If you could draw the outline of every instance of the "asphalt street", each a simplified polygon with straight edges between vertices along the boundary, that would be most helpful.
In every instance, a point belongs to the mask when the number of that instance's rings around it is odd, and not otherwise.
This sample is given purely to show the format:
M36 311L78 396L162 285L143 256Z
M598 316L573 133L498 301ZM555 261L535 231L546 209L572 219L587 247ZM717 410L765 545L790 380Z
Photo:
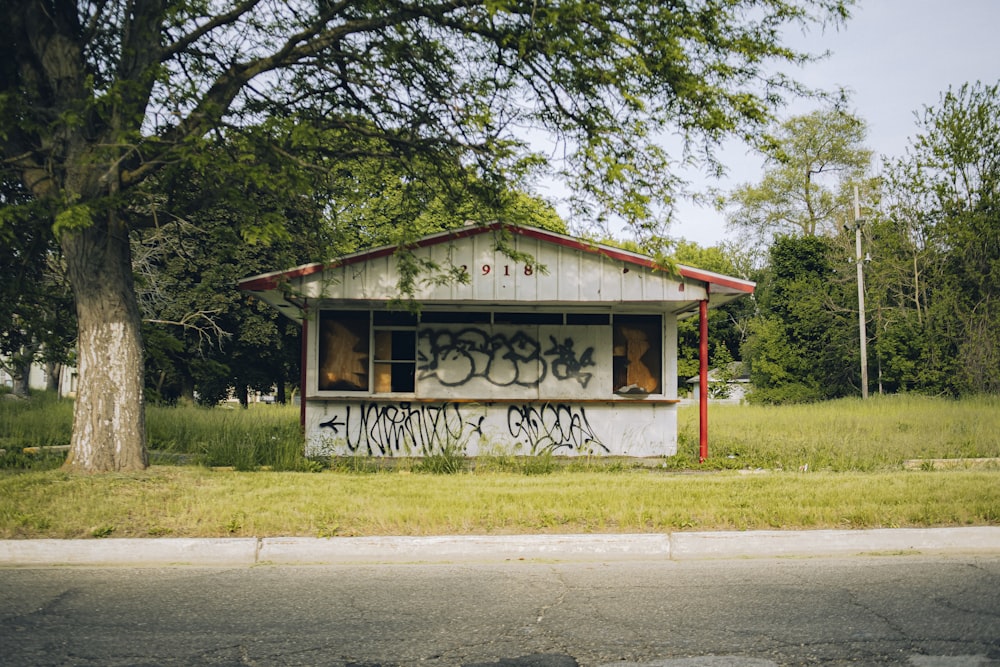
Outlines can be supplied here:
M151 665L312 665L338 667L690 667L817 665L905 665L909 667L1000 667L1000 554L909 555L868 554L845 557L752 557L679 560L639 557L578 560L359 565L293 565L134 567L10 567L0 569L0 660L3 665Z

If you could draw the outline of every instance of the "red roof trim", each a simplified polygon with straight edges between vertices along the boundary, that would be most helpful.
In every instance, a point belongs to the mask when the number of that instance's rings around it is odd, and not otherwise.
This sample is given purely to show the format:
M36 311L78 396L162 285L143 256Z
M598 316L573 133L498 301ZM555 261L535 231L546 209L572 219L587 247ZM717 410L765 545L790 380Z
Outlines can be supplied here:
M616 261L620 261L660 271L665 268L648 257L627 251L574 238L541 229L493 223L485 226L470 226L425 237L414 243L412 247L422 248L502 229L511 233L551 243L582 252L599 254ZM332 268L359 263L387 256L396 252L398 246L387 246L350 255L331 262L310 264L287 270L254 277L237 282L242 290L261 291L276 289L282 282L306 276ZM754 283L711 272L684 266L678 266L678 271L683 278L717 285L745 293L753 293Z
M725 287L749 294L753 294L755 287L755 283L727 276L690 267L680 266L679 271L683 277Z

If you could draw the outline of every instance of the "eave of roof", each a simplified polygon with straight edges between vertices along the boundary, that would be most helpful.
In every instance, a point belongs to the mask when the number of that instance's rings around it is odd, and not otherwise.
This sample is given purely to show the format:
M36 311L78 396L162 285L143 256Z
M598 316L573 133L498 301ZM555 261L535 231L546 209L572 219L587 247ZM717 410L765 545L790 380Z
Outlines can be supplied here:
M583 252L600 254L611 259L650 269L661 270L665 268L648 256L537 228L497 223L487 225L468 226L423 237L412 244L411 248L422 248L499 230L552 243ZM343 256L333 261L307 264L289 269L262 274L241 280L237 284L240 289L250 291L264 291L278 289L280 284L337 267L359 263L393 254L399 246L383 246ZM733 294L749 294L754 292L755 283L737 278L678 264L677 270L681 277L709 284Z

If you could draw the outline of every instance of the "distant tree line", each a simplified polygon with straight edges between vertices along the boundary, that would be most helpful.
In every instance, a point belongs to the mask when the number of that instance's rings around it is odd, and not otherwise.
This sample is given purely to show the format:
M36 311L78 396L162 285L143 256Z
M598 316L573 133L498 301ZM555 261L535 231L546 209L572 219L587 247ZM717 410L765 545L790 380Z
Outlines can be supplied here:
M717 319L744 323L737 338L727 323L713 331L713 345L746 361L754 388L753 400L765 402L811 401L861 393L853 186L860 191L870 392L916 392L954 396L1000 392L1000 96L997 85L974 83L946 91L936 105L923 108L904 156L883 160L883 174L871 177L863 121L837 108L789 119L775 130L760 184L740 186L724 202L731 227L742 232L741 243L729 246L728 258L744 257L745 276L759 282L750 315L740 302L723 308Z

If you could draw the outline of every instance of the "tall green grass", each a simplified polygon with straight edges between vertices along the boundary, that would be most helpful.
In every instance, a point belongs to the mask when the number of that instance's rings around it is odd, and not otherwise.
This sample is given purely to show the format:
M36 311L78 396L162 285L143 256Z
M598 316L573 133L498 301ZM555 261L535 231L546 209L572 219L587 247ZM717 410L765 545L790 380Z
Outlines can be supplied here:
M0 394L0 449L20 449L24 447L55 446L69 444L73 415L73 402L68 400L59 400L53 392L36 392L27 400L15 398L8 394Z
M195 407L147 407L146 419L149 449L162 459L176 458L198 462L210 466L230 466L242 471L268 467L274 470L300 470L312 467L304 458L304 443L298 420L299 410L292 406L266 405L252 405L247 409L220 407L215 408Z
M684 406L679 410L678 454L656 463L666 469L769 469L867 472L898 469L907 459L1000 457L1000 397L980 397L957 400L911 395L873 397L867 401L847 399L804 405L776 406L755 405L741 406L711 405L709 412L709 460L698 464L698 406ZM249 409L148 406L146 414L148 441L154 462L189 462L247 470L269 467L276 470L312 469L319 465L303 459L303 440L298 423L298 409L292 406L252 405ZM72 403L41 392L28 401L0 399L0 448L17 451L26 446L68 445L72 426ZM627 470L633 467L620 459L580 458L558 465L551 456L530 459L506 454L500 448L472 463L455 456L442 456L403 468L416 472L508 471L542 475L564 468L572 471ZM359 472L385 470L384 466L358 461L334 463L338 469Z
M209 408L192 406L180 407L146 406L147 443L154 463L187 462L213 466L232 467L238 470L254 470L265 467L275 470L307 470L315 465L304 459L304 444L298 422L298 409L291 406L253 405L248 409L223 407ZM25 447L49 447L69 444L72 428L73 400L59 400L51 393L37 392L28 400L0 399L0 449L5 449L7 467L27 467L20 453Z
M720 468L800 469L861 472L898 468L908 459L1000 457L1000 396L986 396L955 400L913 395L873 396L869 400L843 399L820 403L782 406L750 405L742 406L712 405L709 410L709 466ZM680 410L678 457L671 463L680 466L688 465L698 457L699 421L697 406L687 406Z
M501 448L474 461L447 455L420 460L388 461L363 457L335 460L330 473L292 476L272 471L317 469L303 458L296 408L254 405L249 409L149 407L146 424L154 463L195 462L202 466L155 466L139 474L89 476L57 471L0 472L0 538L105 536L352 535L547 532L639 532L664 530L979 525L1000 523L1000 468L901 471L904 459L1000 457L1000 397L954 401L910 395L793 406L711 406L709 456L706 464L698 464L698 407L679 410L679 455L650 461L586 457L560 461L551 455L528 457L509 455ZM72 403L41 398L30 402L0 401L0 439L18 446L64 444L69 440ZM771 473L668 474L672 470L700 470L764 468Z

